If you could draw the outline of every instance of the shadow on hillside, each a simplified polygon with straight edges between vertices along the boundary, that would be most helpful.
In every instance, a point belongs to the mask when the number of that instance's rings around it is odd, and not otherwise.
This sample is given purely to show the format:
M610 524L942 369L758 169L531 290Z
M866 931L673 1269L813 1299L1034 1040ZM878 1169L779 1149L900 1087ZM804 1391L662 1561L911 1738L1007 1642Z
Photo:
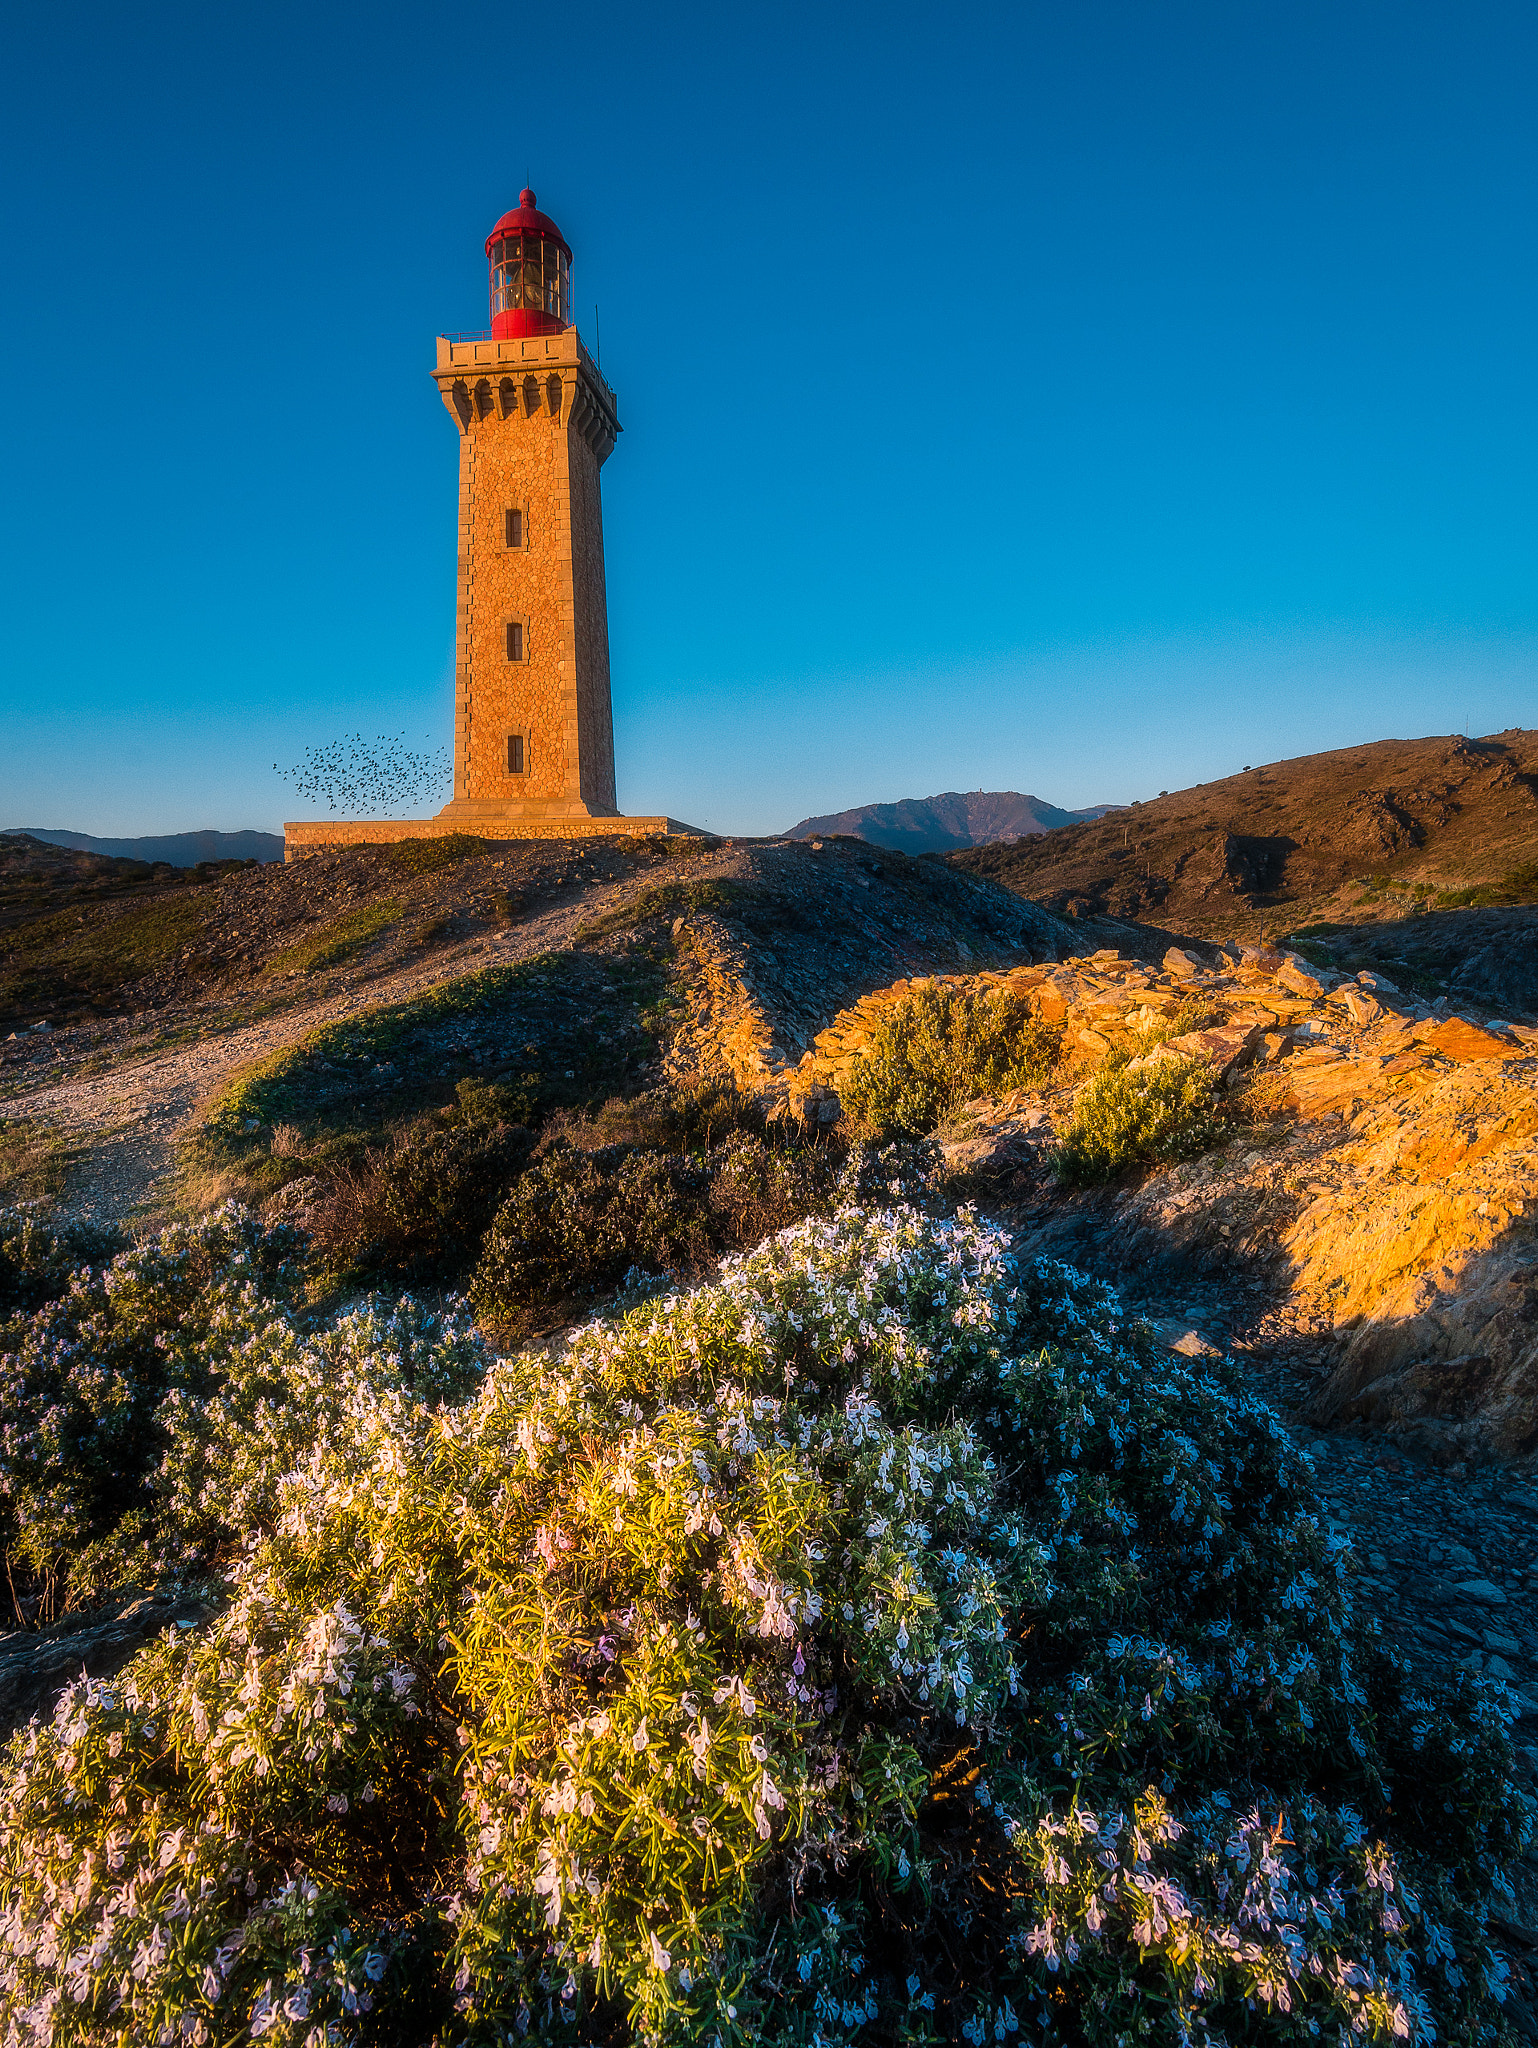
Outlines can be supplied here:
M1365 923L1315 936L1308 950L1349 972L1367 968L1396 981L1408 991L1433 997L1444 993L1520 1022L1538 1019L1538 905L1458 907Z
M1035 1179L1027 1204L998 1203L1024 1255L1064 1259L1119 1289L1130 1307L1154 1320L1192 1321L1218 1347L1239 1346L1252 1362L1257 1390L1284 1409L1323 1427L1354 1429L1432 1463L1528 1463L1538 1457L1538 1232L1531 1217L1511 1216L1490 1245L1454 1273L1445 1266L1424 1278L1425 1305L1417 1314L1365 1315L1336 1327L1311 1328L1286 1314L1299 1273L1273 1227L1235 1225L1234 1181L1217 1177L1169 1222L1127 1210L1124 1185L1069 1193Z

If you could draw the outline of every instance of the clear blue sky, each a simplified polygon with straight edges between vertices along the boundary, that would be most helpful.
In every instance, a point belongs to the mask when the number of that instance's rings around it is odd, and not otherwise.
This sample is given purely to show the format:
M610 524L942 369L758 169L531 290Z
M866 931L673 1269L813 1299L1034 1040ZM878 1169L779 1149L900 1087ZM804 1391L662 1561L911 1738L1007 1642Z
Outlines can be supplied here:
M1538 15L1530 5L1235 1L981 7L603 6L549 15L506 6L65 5L10 14L0 109L5 314L0 330L0 821L114 833L268 825L302 813L270 767L353 729L445 741L450 723L457 439L429 378L434 333L486 324L484 236L528 175L574 249L574 297L590 343L594 300L626 431L603 475L620 805L729 830L772 831L807 813L951 788L1020 788L1068 806L1152 794L1267 759L1389 735L1538 724L1538 268L1534 229Z

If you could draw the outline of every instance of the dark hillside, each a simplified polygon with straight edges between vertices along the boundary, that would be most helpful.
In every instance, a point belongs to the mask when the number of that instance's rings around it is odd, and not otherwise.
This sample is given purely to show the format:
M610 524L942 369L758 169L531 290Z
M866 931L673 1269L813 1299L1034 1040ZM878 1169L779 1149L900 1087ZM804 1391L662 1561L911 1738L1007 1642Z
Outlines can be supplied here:
M1153 920L1181 933L1217 940L1293 930L1313 922L1355 924L1458 903L1505 904L1538 901L1538 731L1514 729L1491 737L1391 740L1261 766L1015 845L980 847L951 855L954 864L994 880L1060 913Z

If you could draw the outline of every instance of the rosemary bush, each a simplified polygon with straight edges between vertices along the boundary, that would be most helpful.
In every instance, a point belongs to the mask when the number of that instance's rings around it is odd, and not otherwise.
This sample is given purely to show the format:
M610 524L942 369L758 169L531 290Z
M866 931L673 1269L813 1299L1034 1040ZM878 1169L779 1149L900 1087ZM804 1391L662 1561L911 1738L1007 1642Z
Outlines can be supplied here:
M241 1505L249 1540L219 1619L146 1649L113 1681L80 1683L12 1743L0 1788L0 2008L6 2042L296 2044L565 2042L856 2045L1037 2038L1046 2042L1493 2041L1503 1983L1485 1917L1526 1821L1510 1785L1499 1695L1466 1682L1446 1701L1423 1699L1354 1617L1351 1556L1319 1516L1308 1461L1227 1372L1161 1356L1108 1292L1047 1261L1018 1270L990 1227L901 1208L855 1208L787 1230L690 1296L668 1295L577 1331L560 1354L492 1359L459 1339L438 1400L367 1362L389 1339L356 1322L330 1379L296 1377L270 1492Z

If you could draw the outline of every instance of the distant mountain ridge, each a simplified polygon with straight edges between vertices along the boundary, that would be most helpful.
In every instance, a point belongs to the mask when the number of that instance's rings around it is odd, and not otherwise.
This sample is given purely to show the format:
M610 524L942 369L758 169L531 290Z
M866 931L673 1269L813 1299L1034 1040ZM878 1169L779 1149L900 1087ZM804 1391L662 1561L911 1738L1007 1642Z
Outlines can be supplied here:
M785 837L803 839L821 835L846 834L913 855L933 851L950 851L1012 841L1100 818L1117 806L1101 805L1079 810L1062 809L1032 795L1009 791L979 792L948 792L926 798L863 806L837 814L808 818L790 828Z
M5 830L21 833L46 843L105 856L191 868L201 862L232 859L283 860L284 836L255 830L228 832L209 830L130 838L103 838L61 828L13 827Z

